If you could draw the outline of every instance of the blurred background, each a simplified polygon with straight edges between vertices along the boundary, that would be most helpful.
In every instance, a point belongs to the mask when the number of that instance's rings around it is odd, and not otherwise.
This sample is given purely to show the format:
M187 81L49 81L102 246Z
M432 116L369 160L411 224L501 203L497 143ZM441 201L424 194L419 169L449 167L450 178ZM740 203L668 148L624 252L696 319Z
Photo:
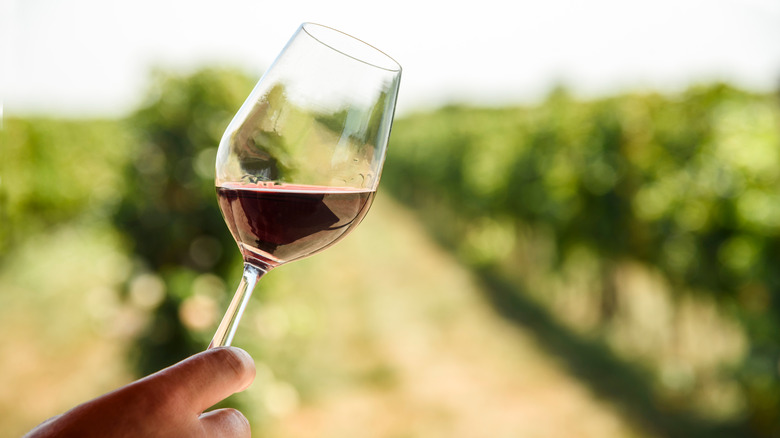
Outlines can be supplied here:
M217 208L213 187L214 157L221 133L252 87L302 21L315 21L351 33L386 51L404 66L397 115L379 194L369 216L352 235L325 253L276 269L261 280L234 343L254 355L259 375L250 389L225 401L248 415L257 437L312 437L780 437L780 44L780 4L771 0L593 1L505 2L494 0L464 5L440 1L369 4L355 0L277 2L146 0L120 4L90 0L4 0L0 14L0 89L2 97L0 187L0 437L17 437L50 416L204 349L240 277L241 259Z

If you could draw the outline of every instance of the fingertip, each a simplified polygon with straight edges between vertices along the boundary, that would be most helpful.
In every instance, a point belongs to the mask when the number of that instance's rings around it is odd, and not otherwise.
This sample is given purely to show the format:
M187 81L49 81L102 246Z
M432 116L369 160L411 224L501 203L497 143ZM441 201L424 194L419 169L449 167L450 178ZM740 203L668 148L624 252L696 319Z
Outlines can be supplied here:
M211 406L235 393L247 389L254 380L256 373L254 361L246 351L235 347L218 347L201 352L157 373L137 382L135 386L141 391L153 392L158 395L152 399L168 400L174 408L184 408L199 413Z
M255 364L253 359L250 354L241 348L229 346L230 347L218 347L211 350L218 356L218 361L233 370L235 376L245 382L238 391L242 391L251 385L256 373Z
M230 350L240 358L247 364L251 364L251 368L254 368L254 361L250 354L244 350L238 347L228 346L230 347L224 347Z
M238 347L229 346L231 347L224 347L229 350L230 350L232 354L240 360L245 368L253 371L254 373L255 368L255 364L254 360L250 354L246 351Z

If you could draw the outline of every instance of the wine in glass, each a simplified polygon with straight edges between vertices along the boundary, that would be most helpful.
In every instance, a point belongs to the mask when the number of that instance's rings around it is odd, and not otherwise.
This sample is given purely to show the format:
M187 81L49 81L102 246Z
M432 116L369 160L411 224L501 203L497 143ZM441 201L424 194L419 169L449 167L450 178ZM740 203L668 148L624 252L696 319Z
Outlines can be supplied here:
M335 29L312 23L303 23L253 90L229 125L220 142L216 162L216 186L218 202L226 222L243 256L244 264L243 278L208 348L230 345L242 314L258 279L270 270L285 263L311 255L328 247L344 237L359 224L371 205L380 177L392 123L401 73L400 65L378 49Z

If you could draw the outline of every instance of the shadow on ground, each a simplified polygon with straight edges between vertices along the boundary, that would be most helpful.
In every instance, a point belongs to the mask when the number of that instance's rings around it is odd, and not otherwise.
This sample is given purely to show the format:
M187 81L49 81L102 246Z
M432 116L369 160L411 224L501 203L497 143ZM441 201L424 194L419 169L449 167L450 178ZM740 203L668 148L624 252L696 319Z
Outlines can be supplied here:
M625 417L642 429L658 436L671 438L684 437L730 438L737 437L749 438L755 436L744 423L727 423L698 418L694 414L659 405L655 399L648 375L638 367L629 363L613 354L607 346L596 340L585 339L558 323L550 313L519 290L517 285L488 268L474 271L482 283L488 299L498 313L503 317L533 334L544 351L559 359L563 366L602 399L612 403Z

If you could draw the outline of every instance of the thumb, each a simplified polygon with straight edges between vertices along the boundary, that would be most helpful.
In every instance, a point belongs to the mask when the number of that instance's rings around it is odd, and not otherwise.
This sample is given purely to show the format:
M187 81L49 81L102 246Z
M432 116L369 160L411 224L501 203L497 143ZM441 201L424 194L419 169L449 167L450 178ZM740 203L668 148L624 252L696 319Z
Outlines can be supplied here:
M245 389L253 382L255 375L255 366L251 356L243 350L235 347L219 347L201 352L146 378L144 383L149 384L164 393L173 394L170 398L186 405L181 407L189 410L193 413L199 414L209 407L235 393Z
M250 424L246 418L239 410L229 409L219 409L202 414L199 418L201 427L205 432L205 436L212 437L251 437L251 431Z

